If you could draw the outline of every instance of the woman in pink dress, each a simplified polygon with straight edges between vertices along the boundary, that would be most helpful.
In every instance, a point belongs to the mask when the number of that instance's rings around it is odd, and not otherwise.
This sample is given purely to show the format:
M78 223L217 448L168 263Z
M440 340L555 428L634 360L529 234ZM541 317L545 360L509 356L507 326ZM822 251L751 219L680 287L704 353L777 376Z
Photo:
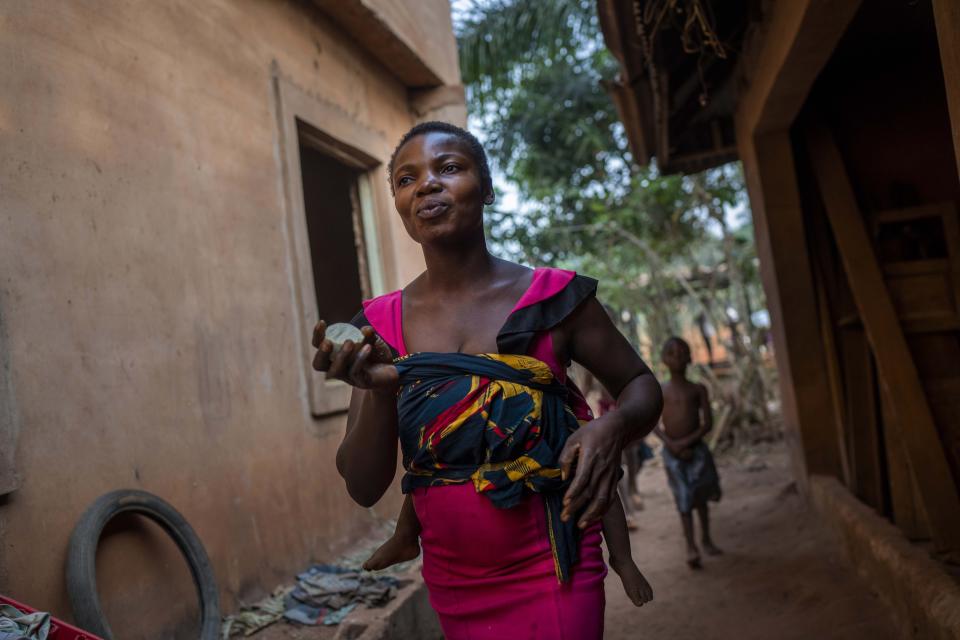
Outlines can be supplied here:
M427 269L402 290L366 302L354 322L365 334L362 344L347 342L335 352L321 321L314 333L315 368L354 386L346 432L336 461L351 496L361 505L373 506L394 480L398 442L402 447L405 470L403 489L412 499L423 549L423 576L448 640L516 638L589 640L603 637L604 567L599 520L615 500L624 445L650 432L659 416L662 403L658 382L626 339L618 332L595 297L596 281L565 270L528 268L496 258L488 252L483 229L483 206L493 203L493 191L484 150L471 134L450 124L432 122L415 126L400 142L387 169L396 207L408 234L422 247ZM587 368L617 400L617 408L592 421L581 395L566 377L566 366L573 360Z

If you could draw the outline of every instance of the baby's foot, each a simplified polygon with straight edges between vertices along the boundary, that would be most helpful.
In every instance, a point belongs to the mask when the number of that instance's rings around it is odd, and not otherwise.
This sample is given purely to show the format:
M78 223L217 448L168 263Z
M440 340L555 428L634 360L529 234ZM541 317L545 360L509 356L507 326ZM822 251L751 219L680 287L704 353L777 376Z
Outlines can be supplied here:
M416 537L411 538L394 535L378 548L362 566L366 570L371 571L384 569L395 564L417 558L420 553L420 548Z
M699 549L695 546L689 546L687 550L687 563L689 568L694 569L698 569L702 568L700 554Z
M631 601L638 607L653 600L653 593L652 588L649 583L632 560L620 562L611 557L610 564L611 568L619 575L626 593Z
M722 555L723 551L715 545L711 539L704 539L702 542L702 546L705 552L709 555L713 556Z

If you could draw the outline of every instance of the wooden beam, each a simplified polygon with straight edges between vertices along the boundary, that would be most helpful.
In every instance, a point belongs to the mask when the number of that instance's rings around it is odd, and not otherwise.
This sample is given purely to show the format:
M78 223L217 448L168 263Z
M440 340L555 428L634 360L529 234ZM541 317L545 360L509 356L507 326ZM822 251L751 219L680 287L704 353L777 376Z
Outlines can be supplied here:
M746 71L747 86L740 99L737 111L737 135L753 135L787 129L792 124L803 105L815 80L826 64L860 5L862 0L790 0L770 3L770 14L764 17L763 27L745 47L743 67Z
M820 331L823 342L824 355L834 414L835 431L838 441L837 445L839 451L843 482L848 488L852 487L852 481L849 454L847 450L847 431L849 427L846 423L845 400L843 393L843 384L842 375L839 363L835 331L830 306L825 287L823 270L814 266L815 284L817 293L818 313L820 320Z
M940 54L951 124L956 161L960 173L960 4L955 0L932 0L933 10L939 42Z
M652 139L644 125L644 116L640 105L649 102L648 98L647 83L643 80L637 80L634 86L628 86L617 80L602 83L615 106L620 120L624 125L629 147L636 163L642 166L648 165L653 154L651 143Z
M884 507L884 494L879 442L880 432L877 422L876 399L874 377L874 365L867 341L861 326L844 328L840 335L846 397L846 422L850 445L848 449L852 476L851 490L861 499L882 514Z
M608 49L621 65L627 65L628 57L625 52L622 14L623 4L615 0L597 0L597 15L604 41ZM628 74L623 76L626 82L630 82L631 76Z
M805 203L805 217L813 276L817 299L817 312L820 322L820 329L827 375L833 403L835 430L838 440L843 484L854 492L854 480L850 447L851 426L849 422L846 407L844 372L840 363L840 349L838 342L836 314L834 304L840 305L842 293L836 285L836 275L841 269L835 260L830 232L825 219L818 208L810 208L809 203ZM810 179L805 173L802 180L803 185L810 185Z
M804 490L808 474L815 473L841 478L843 473L838 445L839 436L829 384L823 373L826 367L817 309L817 302L790 137L786 131L755 137L738 135L739 147L751 203L760 272L770 314L775 356L778 367L785 432L798 485Z
M916 483L902 436L903 429L894 412L889 396L884 394L881 404L884 428L883 430L886 467L893 521L909 540L930 540L929 521L924 513L922 497Z
M741 65L747 87L742 91L735 115L737 142L750 196L760 269L771 317L775 351L780 377L783 416L798 484L803 487L810 472L842 478L844 474L839 443L842 437L835 415L832 393L823 373L827 367L818 317L817 303L789 132L813 85L859 7L862 0L793 0L771 3L760 30L745 44Z
M842 159L830 132L820 124L810 129L808 137L810 156L822 198L856 304L875 357L883 389L889 400L902 441L929 520L936 546L942 549L960 548L960 498L917 370L886 286Z

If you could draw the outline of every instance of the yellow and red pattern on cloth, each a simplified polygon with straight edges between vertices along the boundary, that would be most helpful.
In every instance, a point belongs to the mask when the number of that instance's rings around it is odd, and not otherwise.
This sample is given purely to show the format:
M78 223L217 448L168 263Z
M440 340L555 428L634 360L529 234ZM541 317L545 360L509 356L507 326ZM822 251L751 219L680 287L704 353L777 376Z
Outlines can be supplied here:
M472 483L477 492L487 496L497 508L514 508L528 491L543 494L557 575L564 582L577 556L578 531L572 522L560 522L562 495L569 481L562 480L558 460L566 440L580 425L577 418L566 402L568 388L556 380L547 363L528 356L497 354L417 353L396 359L401 386L398 396L399 434L406 472L402 484L405 494L417 488L449 484Z

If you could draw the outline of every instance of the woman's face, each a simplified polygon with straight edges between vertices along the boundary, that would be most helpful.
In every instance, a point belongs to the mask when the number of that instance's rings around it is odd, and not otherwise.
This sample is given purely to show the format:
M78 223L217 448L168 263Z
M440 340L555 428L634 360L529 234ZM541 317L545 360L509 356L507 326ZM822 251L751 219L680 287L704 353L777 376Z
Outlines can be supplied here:
M423 244L465 241L482 234L482 220L484 197L479 169L466 143L454 135L441 132L429 132L410 139L398 152L394 160L393 184L395 205L410 236L417 242Z

